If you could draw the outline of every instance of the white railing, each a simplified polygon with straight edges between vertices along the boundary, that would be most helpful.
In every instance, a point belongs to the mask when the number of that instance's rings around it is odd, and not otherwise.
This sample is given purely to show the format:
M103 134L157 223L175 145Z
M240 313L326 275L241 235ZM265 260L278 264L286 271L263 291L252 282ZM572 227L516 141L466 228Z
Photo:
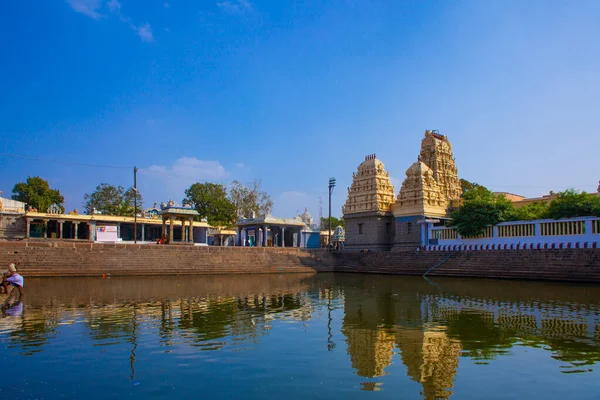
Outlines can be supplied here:
M585 234L585 221L558 221L556 222L548 222L540 223L540 234L543 236L560 236L581 235Z
M443 227L439 228L434 228L431 232L431 238L437 240L456 240L459 236L457 231L453 228L448 228Z
M600 243L600 217L579 217L570 219L556 220L543 220L507 222L485 228L483 233L475 237L462 237L453 227L429 227L428 242L422 244L426 246L433 245L497 245L512 244L531 245L551 243Z
M535 224L531 223L522 223L524 224L512 225L498 225L498 237L524 237L535 236Z

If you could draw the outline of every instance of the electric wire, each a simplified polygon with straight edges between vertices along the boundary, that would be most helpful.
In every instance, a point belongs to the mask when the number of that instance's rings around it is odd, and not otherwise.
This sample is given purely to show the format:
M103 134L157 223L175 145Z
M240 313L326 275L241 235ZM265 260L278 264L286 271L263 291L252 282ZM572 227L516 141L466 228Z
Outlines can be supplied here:
M103 168L128 170L133 168L133 166L122 166L82 163L76 163L64 161L11 153L0 152L0 156L12 157L52 163L70 166L76 166L94 168ZM546 189L550 187L570 187L589 188L593 189L597 186L590 184L579 184L559 185L555 184L547 185L503 185L487 184L486 186L490 188L504 188L535 189ZM189 179L194 180L199 178L174 173L159 171L147 168L139 168L139 170L150 174L160 175L168 177Z
M38 161L48 162L70 166L79 166L95 168L100 168L123 169L130 169L134 167L119 166L109 165L91 164L83 163L75 163L49 159L38 157L29 156L9 153L0 152L0 156L4 156L20 158Z

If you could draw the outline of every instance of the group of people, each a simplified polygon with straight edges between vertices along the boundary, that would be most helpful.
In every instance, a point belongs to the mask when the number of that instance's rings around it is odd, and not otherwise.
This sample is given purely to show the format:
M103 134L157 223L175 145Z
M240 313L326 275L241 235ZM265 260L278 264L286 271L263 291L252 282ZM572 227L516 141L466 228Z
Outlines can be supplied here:
M23 292L24 280L23 276L18 273L16 268L16 264L10 263L6 272L2 276L2 281L0 284L0 293L5 294L9 294L9 289L14 288L18 290L20 297L23 297Z

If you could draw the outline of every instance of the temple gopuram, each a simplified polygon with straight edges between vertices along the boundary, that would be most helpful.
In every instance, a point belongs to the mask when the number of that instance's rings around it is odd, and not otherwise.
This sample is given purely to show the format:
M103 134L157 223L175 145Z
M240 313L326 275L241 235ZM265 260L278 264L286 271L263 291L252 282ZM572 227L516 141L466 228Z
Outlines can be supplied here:
M362 249L367 248L381 250L389 250L393 243L393 231L394 217L393 212L395 196L394 188L389 179L389 173L385 169L384 165L374 154L366 156L364 161L358 167L357 173L353 173L353 183L348 189L348 198L342 210L346 224L346 238L345 247L351 249Z
M422 237L426 237L428 225L447 217L450 202L460 198L462 192L451 144L447 137L434 130L426 130L421 143L421 149L417 161L408 168L397 198L394 195L394 189L389 180L389 173L385 171L384 164L373 155L365 157L365 161L358 166L358 173L354 173L352 185L348 190L348 198L342 210L346 224L346 248L364 250L393 250L398 251L413 250L419 246Z

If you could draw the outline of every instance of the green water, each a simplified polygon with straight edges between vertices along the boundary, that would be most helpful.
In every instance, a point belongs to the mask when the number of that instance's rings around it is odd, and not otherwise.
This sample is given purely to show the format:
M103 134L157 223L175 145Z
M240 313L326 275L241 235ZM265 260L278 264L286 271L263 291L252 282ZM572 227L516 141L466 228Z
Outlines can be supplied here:
M27 279L25 301L4 307L0 322L1 368L3 379L0 396L13 399L201 398L278 399L331 398L458 399L599 399L600 391L600 286L489 280L472 280L342 274L272 275L191 277Z

